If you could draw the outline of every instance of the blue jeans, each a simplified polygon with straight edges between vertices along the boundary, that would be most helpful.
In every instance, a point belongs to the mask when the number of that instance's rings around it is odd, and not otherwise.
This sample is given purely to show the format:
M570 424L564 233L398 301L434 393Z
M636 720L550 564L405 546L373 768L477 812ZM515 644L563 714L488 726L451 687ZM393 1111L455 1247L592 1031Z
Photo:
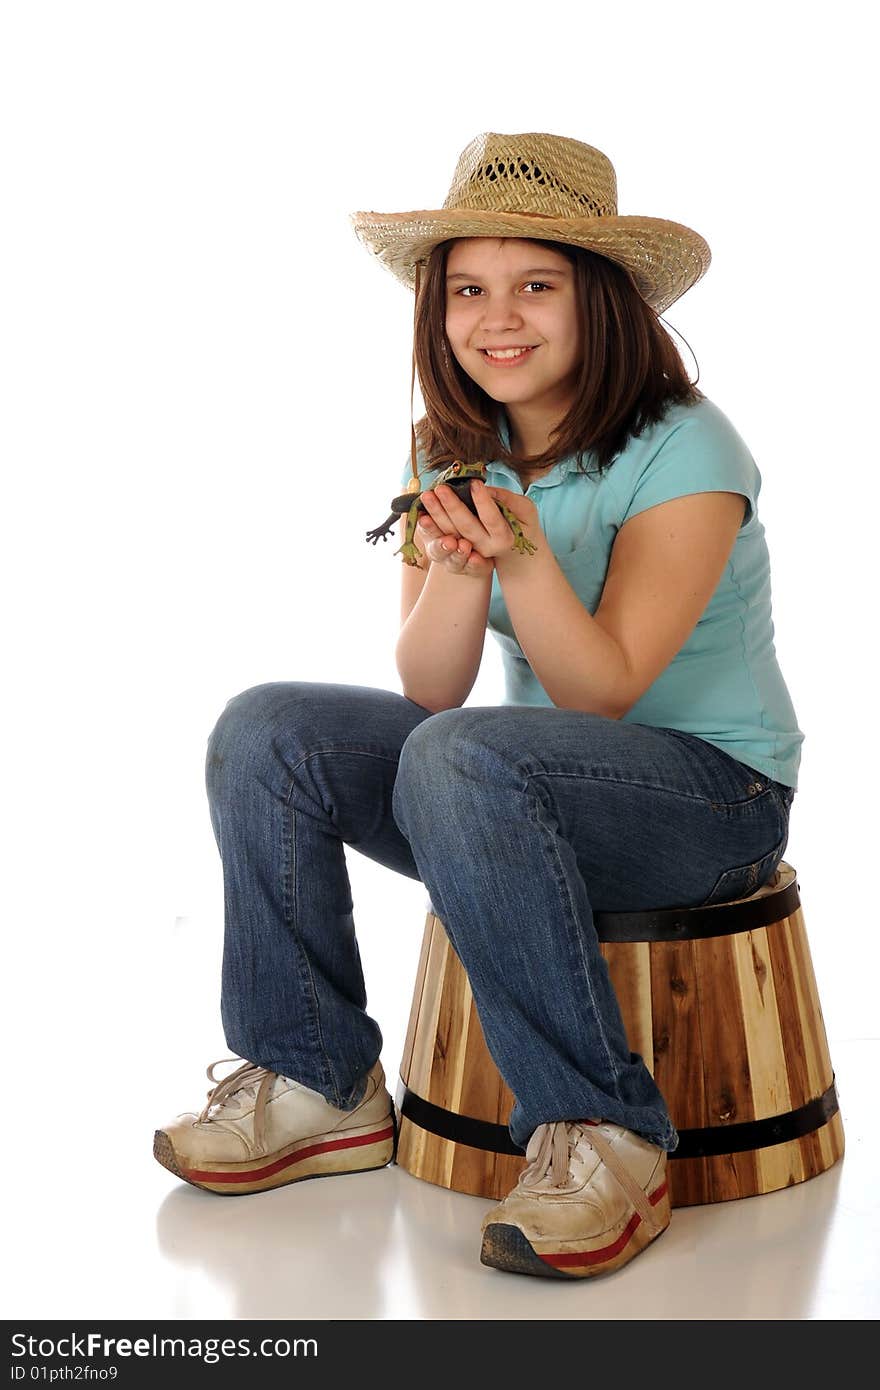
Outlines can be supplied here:
M694 735L554 707L468 706L433 714L400 694L366 686L280 681L250 688L228 702L208 740L206 779L212 823L222 861L225 909L221 1013L227 1042L238 1055L316 1089L339 1109L356 1105L383 1045L379 1026L368 1014L344 845L424 885L468 974L489 1051L515 1098L509 1132L523 1146L540 1122L590 1117L619 1123L669 1150L678 1142L666 1105L641 1057L630 1052L613 988L597 942L592 912L692 906L731 900L767 882L786 849L792 792Z

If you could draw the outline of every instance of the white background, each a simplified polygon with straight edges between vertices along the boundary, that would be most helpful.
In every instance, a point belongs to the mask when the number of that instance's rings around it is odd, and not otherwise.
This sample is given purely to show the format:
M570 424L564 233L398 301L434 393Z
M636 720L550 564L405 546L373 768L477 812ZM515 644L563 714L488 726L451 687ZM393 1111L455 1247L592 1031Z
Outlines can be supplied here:
M412 296L356 242L349 213L440 207L461 149L480 131L550 131L598 145L617 167L620 211L678 219L706 236L714 256L707 277L664 315L697 353L701 387L742 433L764 477L759 507L771 554L777 653L806 738L786 860L796 866L833 1059L835 1043L876 1037L875 743L876 399L876 215L871 66L862 5L631 3L621 8L446 3L442 8L176 0L5 4L0 31L3 447L5 967L7 1049L16 1077L11 1128L36 1163L51 1133L98 1173L137 1174L155 1123L202 1100L204 1065L226 1052L218 1019L223 881L204 796L205 740L228 698L266 680L338 681L400 690L394 662L401 560L363 535L385 517L408 451ZM347 852L371 1010L383 1026L388 1077L397 1071L424 916L424 889ZM22 1307L36 1315L46 1276L29 1227L20 1234ZM501 700L500 658L491 637L471 704ZM76 1189L94 1211L103 1203L99 1178ZM61 1285L43 1315L65 1315Z

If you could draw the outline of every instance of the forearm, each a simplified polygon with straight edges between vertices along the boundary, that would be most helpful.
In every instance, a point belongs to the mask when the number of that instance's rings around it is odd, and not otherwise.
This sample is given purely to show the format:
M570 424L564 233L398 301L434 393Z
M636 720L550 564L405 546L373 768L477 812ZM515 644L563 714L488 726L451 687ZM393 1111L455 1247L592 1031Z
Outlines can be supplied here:
M546 541L534 555L525 557L515 552L496 557L498 578L516 637L535 675L555 706L618 718L630 707L628 667L623 652L615 640L596 622L567 581Z
M484 579L452 574L442 564L431 564L420 595L399 635L395 657L405 696L433 712L462 705L472 689L481 663L491 592L492 573Z

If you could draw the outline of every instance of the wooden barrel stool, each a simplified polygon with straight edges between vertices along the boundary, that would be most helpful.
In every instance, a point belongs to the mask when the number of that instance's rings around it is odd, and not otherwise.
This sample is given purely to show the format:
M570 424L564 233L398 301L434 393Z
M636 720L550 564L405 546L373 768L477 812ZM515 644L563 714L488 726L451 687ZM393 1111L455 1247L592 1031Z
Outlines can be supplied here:
M751 896L723 905L652 912L595 914L597 932L621 1008L631 1050L641 1054L662 1092L681 1140L668 1165L673 1206L708 1203L770 1192L812 1178L832 1166L845 1151L842 1123L794 870L783 861L770 882ZM457 1191L501 1200L510 1191L524 1165L523 1151L511 1142L506 1122L514 1100L487 1051L466 975L437 916L429 910L405 1045L397 1100L401 1118L397 1162L414 1176Z

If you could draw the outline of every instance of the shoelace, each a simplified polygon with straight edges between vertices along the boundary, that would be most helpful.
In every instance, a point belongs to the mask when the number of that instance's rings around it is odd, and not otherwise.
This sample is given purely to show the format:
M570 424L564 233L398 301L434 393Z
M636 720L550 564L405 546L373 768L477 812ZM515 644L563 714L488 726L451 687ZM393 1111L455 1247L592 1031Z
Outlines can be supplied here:
M584 1141L592 1147L599 1159L622 1187L634 1207L651 1231L659 1232L661 1224L646 1194L604 1135L594 1126L586 1127L576 1123L558 1121L537 1126L526 1147L527 1166L520 1175L519 1183L524 1186L536 1186L549 1180L552 1187L565 1187L570 1177L571 1152L579 1141Z
M266 1145L266 1108L271 1087L278 1074L246 1061L226 1077L218 1081L213 1071L216 1067L230 1061L240 1061L238 1057L228 1057L209 1064L206 1074L209 1080L215 1084L208 1094L207 1101L198 1118L198 1123L209 1122L213 1119L209 1112L216 1107L220 1108L233 1099L237 1092L244 1091L255 1098L254 1113L254 1148L257 1153L264 1153Z

